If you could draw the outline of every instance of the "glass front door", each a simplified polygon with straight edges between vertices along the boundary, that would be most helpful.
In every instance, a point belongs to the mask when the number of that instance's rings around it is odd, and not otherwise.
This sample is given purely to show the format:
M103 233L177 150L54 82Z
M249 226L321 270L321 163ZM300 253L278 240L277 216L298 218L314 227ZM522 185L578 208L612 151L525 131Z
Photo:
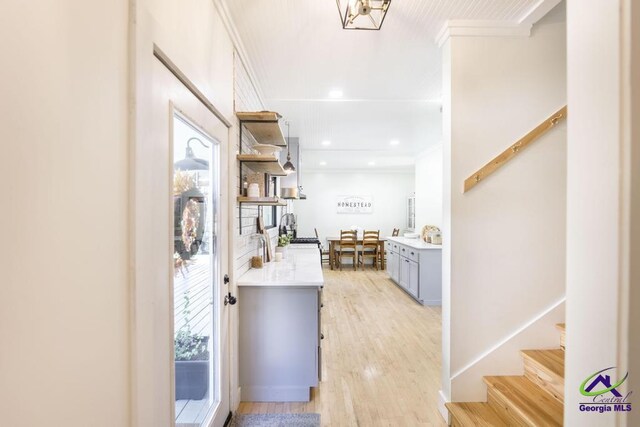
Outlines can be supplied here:
M218 143L176 112L173 119L173 182L172 186L173 212L173 267L175 386L175 403L176 427L194 427L203 425L220 401L219 360L220 349L217 323L219 306L219 262L216 211L218 207L219 179Z

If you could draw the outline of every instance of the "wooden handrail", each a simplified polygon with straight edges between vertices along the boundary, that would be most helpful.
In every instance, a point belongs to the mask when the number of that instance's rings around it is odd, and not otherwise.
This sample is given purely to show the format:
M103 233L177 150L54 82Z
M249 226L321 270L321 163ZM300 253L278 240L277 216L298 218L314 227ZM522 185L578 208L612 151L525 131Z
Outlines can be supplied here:
M546 132L557 124L561 120L567 118L567 107L566 105L559 110L504 151L472 175L464 181L464 188L463 193L468 191L488 176L494 172L519 153L525 148Z

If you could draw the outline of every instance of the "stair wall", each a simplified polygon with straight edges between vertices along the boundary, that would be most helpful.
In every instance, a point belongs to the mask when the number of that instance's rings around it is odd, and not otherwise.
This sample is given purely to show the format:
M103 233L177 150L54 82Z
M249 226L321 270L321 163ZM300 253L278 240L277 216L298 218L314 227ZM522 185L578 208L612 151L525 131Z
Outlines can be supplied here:
M473 363L453 374L451 381L452 396L450 401L459 402L487 401L486 386L482 380L483 376L514 375L524 375L524 368L520 350L530 348L544 349L558 348L559 339L555 324L563 322L565 317L565 304L564 299L554 304L539 317L522 329L505 340L498 346L489 350Z

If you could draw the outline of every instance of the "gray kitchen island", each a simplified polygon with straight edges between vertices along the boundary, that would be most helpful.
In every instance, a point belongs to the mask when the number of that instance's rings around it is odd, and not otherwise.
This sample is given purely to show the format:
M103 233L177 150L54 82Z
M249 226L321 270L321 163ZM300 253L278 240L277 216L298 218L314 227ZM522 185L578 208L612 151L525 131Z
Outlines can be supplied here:
M239 335L239 351L241 400L246 401L275 402L310 401L310 388L318 386L321 376L321 323L322 291L324 280L318 249L306 247L289 247L283 261L266 263L263 268L250 270L238 279L240 316Z

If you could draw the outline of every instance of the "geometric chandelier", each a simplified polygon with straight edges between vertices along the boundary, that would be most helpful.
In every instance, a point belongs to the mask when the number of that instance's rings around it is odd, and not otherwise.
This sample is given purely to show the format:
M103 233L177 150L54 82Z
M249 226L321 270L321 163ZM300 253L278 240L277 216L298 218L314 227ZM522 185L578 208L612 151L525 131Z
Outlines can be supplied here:
M335 0L339 11L343 29L374 30L378 30L382 27L388 8L392 0Z

